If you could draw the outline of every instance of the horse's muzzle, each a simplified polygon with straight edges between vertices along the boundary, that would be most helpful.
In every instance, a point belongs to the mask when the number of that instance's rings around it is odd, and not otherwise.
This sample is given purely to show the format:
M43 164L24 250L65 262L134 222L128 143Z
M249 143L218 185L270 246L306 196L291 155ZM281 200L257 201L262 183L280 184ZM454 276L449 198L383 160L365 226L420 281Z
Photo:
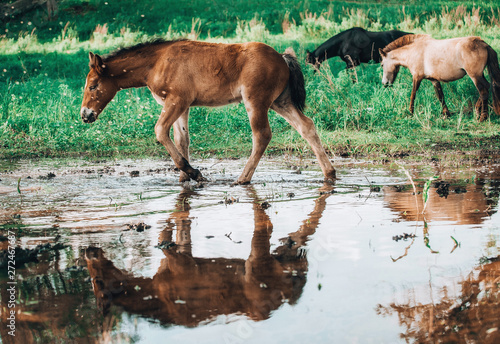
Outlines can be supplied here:
M85 108L87 107L82 107L81 112L81 117L84 123L92 123L96 121L97 117L97 115L95 111L91 109Z

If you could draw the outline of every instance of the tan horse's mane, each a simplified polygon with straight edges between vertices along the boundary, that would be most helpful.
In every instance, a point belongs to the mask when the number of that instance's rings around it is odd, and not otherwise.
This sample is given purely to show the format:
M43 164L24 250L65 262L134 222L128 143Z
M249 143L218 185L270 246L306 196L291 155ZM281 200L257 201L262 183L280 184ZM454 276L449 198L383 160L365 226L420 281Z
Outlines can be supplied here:
M409 34L404 36L403 36L388 44L383 50L384 53L389 53L389 52L404 46L411 44L416 41L416 40L421 38L430 37L429 35L423 34Z
M161 38L157 38L147 42L143 42L133 46L129 47L124 47L112 52L104 57L104 62L108 62L113 59L121 57L128 54L141 51L145 49L155 48L162 45L168 45L177 42L181 41L185 41L187 39L181 39L168 41Z

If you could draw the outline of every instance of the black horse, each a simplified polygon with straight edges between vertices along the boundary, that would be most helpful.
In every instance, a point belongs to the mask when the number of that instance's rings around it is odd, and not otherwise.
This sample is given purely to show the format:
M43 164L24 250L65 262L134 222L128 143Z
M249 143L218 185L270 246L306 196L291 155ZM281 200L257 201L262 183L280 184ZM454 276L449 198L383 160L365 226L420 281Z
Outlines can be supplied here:
M317 67L325 60L338 55L347 64L346 68L351 68L358 65L362 62L367 63L372 60L378 63L382 60L379 53L379 48L383 49L388 44L400 37L410 33L396 30L381 32L371 32L359 27L353 27L334 36L329 39L312 52L307 51L306 62Z

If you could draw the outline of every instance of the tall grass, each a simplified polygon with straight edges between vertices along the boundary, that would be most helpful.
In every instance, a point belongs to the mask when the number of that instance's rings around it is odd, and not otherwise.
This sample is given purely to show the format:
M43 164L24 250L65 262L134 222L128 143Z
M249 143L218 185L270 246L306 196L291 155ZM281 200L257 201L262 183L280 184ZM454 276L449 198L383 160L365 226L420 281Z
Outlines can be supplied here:
M90 125L81 122L79 111L85 77L88 70L88 51L104 53L158 36L170 39L182 37L220 42L262 41L281 51L291 45L296 51L304 71L308 96L306 114L314 120L329 151L348 155L389 153L404 150L429 152L440 146L465 149L478 147L499 149L498 137L500 122L495 114L485 123L476 123L472 108L479 94L468 78L444 86L445 97L454 116L448 120L441 119L441 109L430 83L424 81L417 96L415 116L411 117L407 112L412 76L404 69L393 88L383 88L380 83L381 69L378 64L365 64L352 71L345 71L345 64L338 58L329 59L318 72L303 63L306 49L312 50L320 43L337 33L353 26L362 26L371 30L401 29L418 33L427 33L439 38L478 34L496 49L500 49L500 13L493 1L472 2L434 1L424 4L411 3L403 8L394 1L383 5L370 1L359 3L318 1L312 2L281 1L251 2L236 1L240 7L228 7L226 2L215 3L198 0L189 3L167 2L172 6L159 18L165 4L146 0L128 12L133 7L113 2L72 0L61 3L58 21L35 25L41 14L35 11L26 17L2 23L0 41L0 158L20 156L39 156L141 154L167 155L164 148L156 144L153 127L161 109L146 89L133 89L121 91L102 113L98 121ZM219 108L193 108L190 115L191 145L194 156L231 156L246 155L251 148L251 134L246 112L242 104ZM269 153L285 150L295 150L309 155L308 147L299 136L282 118L271 112L270 121L274 134ZM85 21L76 18L77 11L85 11ZM465 132L471 135L456 135Z

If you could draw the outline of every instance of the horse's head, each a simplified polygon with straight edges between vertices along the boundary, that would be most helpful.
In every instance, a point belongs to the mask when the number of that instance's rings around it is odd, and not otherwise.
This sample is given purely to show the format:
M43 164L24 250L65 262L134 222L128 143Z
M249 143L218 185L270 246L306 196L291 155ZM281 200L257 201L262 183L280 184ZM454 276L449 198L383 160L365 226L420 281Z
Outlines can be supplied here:
M398 74L400 68L400 64L394 59L390 55L390 53L386 53L381 49L378 50L382 59L381 64L383 69L383 73L382 82L385 87L389 86L393 84Z
M90 71L87 75L82 105L80 113L83 121L86 123L90 123L94 122L105 107L113 98L116 94L118 90L117 86L112 77L108 73L107 67L100 56L90 52L89 55L90 62L89 63Z
M315 54L307 50L306 51L306 64L310 64L314 66L315 68L319 68L321 64L321 61L319 61L318 57L315 56Z

